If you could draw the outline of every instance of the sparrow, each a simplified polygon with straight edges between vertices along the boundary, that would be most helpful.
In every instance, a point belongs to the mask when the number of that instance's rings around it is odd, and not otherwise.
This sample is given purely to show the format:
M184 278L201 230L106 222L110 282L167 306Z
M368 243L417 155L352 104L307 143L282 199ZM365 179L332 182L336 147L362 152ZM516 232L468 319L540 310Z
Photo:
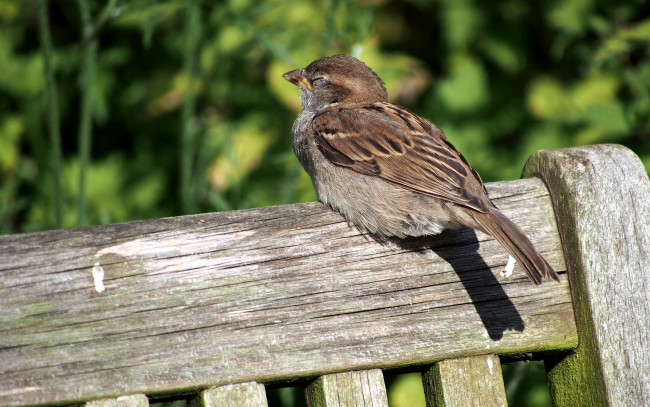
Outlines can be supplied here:
M535 248L524 232L501 212L492 202L479 175L434 124L403 107L390 103L384 83L374 71L358 59L345 55L334 55L314 61L306 67L285 73L283 77L300 88L300 95L303 109L293 124L293 149L299 161L311 178L319 201L338 211L361 230L383 237L398 237L436 235L447 229L457 229L466 226L493 236L523 268L534 284L541 284L543 278L559 279L557 273Z

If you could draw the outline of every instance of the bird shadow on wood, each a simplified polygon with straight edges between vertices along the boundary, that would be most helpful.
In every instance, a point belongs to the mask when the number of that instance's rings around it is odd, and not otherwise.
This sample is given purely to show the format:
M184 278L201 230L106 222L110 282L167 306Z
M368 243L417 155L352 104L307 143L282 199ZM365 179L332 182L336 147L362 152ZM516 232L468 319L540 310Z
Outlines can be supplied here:
M406 250L417 251L430 249L450 264L459 277L484 325L489 337L494 341L501 340L505 331L512 330L520 332L524 330L524 322L521 316L499 282L478 252L479 242L475 232L469 228L465 228L458 230L446 230L439 235L420 238L390 239L393 243Z

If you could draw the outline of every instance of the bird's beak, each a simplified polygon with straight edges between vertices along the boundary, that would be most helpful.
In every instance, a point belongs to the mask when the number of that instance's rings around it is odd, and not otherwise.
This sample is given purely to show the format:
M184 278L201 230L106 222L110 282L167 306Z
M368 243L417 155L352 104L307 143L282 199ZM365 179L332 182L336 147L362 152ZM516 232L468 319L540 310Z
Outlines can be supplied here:
M297 69L283 74L283 78L298 86L303 89L310 90L308 91L313 91L313 88L311 84L304 74L304 69Z

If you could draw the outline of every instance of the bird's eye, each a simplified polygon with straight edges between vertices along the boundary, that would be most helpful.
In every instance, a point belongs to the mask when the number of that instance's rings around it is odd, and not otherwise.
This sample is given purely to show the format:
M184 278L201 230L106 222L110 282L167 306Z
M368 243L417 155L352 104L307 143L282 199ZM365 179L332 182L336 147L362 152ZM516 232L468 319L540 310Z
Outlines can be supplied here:
M328 79L322 76L318 76L313 80L312 85L315 87L322 87L327 86L330 82Z

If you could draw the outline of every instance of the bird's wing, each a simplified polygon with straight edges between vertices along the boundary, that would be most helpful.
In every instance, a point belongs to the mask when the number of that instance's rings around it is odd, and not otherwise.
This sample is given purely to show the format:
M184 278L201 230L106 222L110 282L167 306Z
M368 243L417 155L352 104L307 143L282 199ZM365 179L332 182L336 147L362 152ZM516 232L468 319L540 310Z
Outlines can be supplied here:
M326 158L335 164L346 167L367 175L377 176L409 189L432 196L482 212L486 212L491 204L484 186L479 176L439 129L426 120L405 109L389 103L376 103L359 106L349 107L332 106L316 116L312 123L317 145Z

